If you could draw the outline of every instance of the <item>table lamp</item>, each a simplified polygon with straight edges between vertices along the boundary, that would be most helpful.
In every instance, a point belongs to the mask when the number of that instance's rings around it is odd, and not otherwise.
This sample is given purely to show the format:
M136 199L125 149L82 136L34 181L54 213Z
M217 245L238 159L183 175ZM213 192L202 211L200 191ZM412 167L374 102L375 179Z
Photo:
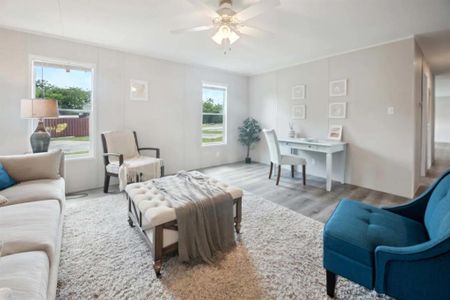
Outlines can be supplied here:
M50 134L46 130L43 121L46 118L56 118L59 116L58 111L58 103L56 100L46 99L22 99L21 102L21 117L28 119L37 119L39 120L37 128L31 136L30 141L33 153L47 152L49 147L50 141Z

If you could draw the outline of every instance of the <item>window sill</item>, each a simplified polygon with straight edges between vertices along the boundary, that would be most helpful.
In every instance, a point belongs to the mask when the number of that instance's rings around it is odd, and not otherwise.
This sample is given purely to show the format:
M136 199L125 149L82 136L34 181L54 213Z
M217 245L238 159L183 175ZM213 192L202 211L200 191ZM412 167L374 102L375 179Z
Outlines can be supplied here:
M224 146L228 144L226 142L223 142L219 143L209 143L203 144L203 142L201 146L204 147L220 146Z
M70 157L66 155L65 158L65 160L66 162L71 161L80 161L87 160L85 161L92 160L96 160L96 159L93 155L78 157Z

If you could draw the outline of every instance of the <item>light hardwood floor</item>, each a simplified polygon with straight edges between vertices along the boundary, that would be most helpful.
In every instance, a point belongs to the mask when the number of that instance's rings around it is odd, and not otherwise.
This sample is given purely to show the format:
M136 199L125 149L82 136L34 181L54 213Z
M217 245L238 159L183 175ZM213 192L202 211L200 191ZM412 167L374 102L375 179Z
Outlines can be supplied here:
M307 176L307 181L306 186L302 185L301 173L297 173L295 178L291 178L290 170L282 170L281 178L279 186L275 186L275 178L273 175L271 180L268 179L269 169L268 165L256 163L248 164L239 163L207 168L200 171L227 183L241 188L248 191L307 216L322 222L326 222L341 198L349 198L356 199L369 204L377 206L390 206L405 203L408 199L401 197L368 189L347 184L341 184L337 182L333 182L333 188L331 192L325 192L325 179L312 176Z
M326 222L339 201L343 198L352 198L378 207L396 205L406 203L409 199L348 184L341 184L333 181L333 189L330 193L325 191L325 179L307 175L307 186L302 185L301 173L297 173L295 178L291 179L290 170L282 170L282 175L279 186L275 186L275 176L268 180L269 166L257 163L250 164L236 163L202 169L200 171L232 185L236 186L307 216L322 222ZM422 179L421 191L434 181L441 174L450 167L450 144L439 144L436 148L436 160L426 177ZM104 195L102 189L87 190L88 198L95 198ZM111 192L117 192L117 186L111 186Z

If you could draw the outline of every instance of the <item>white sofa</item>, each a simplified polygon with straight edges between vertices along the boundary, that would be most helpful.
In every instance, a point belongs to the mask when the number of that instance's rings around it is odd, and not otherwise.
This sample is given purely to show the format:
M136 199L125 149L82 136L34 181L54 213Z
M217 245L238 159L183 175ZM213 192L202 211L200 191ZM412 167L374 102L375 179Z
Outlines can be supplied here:
M47 153L11 156L0 156L0 162L12 178L19 182L15 185L0 191L0 195L6 198L7 202L0 206L0 296L16 299L54 299L56 295L56 289L63 224L63 217L65 197L64 166L64 157L61 150Z

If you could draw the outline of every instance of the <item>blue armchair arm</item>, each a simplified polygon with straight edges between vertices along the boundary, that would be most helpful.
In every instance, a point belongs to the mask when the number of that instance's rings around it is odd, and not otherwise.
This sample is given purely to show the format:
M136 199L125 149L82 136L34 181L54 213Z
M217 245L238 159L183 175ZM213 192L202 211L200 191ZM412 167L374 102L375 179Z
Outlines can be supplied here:
M416 282L413 284L422 284L421 288L425 289L424 282L431 286L438 285L439 281L435 278L441 274L448 274L448 269L450 265L450 235L438 240L433 240L417 245L406 247L401 247L379 246L375 249L375 289L380 293L384 293L392 295L387 289L393 288L393 281L398 289L411 287L411 278L420 278L420 283ZM387 285L388 281L392 284ZM446 278L445 282L450 279Z
M408 203L407 204L393 207L384 207L384 209L411 219L413 219L423 224L424 215L427 205L431 195L435 188L442 179L450 173L450 168L437 180L424 192L415 199Z

